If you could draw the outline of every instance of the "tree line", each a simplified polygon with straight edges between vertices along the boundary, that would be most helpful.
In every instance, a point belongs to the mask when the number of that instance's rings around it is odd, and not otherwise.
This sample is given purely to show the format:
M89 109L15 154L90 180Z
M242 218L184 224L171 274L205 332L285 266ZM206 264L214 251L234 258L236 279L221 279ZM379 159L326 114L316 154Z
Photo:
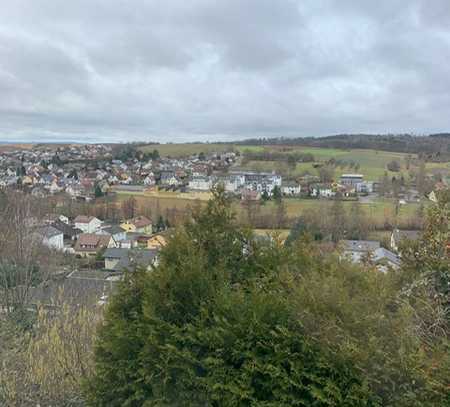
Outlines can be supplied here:
M327 148L352 149L367 149L408 153L420 154L421 158L431 161L448 161L450 156L450 133L443 133L441 134L433 134L426 136L422 135L402 134L347 134L333 135L324 137L272 138L250 139L235 142L234 144L247 145L275 145L279 146L288 145L296 145Z

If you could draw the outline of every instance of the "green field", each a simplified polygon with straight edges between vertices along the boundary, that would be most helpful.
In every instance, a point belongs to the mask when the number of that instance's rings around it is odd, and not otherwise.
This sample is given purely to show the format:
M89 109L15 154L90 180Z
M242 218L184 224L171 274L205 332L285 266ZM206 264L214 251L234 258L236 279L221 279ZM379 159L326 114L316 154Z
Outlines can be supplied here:
M183 157L201 153L202 152L206 154L216 152L224 152L232 150L233 146L231 144L197 143L186 143L184 144L156 144L148 145L140 147L140 150L146 152L151 152L156 149L158 150L161 156L174 157Z
M286 177L297 177L307 173L317 176L318 172L314 165L323 164L332 158L356 163L360 166L358 170L348 167L336 167L334 176L337 180L343 173L352 173L357 172L363 174L366 180L373 181L379 180L386 171L386 166L389 162L394 160L399 162L401 167L400 172L388 172L389 176L403 175L405 179L409 179L409 172L406 167L406 160L407 154L374 150L358 149L344 149L291 146L253 146L210 143L189 143L185 144L170 144L150 145L139 147L143 151L152 151L156 148L162 156L179 157L188 156L202 152L206 153L230 151L239 151L245 156L245 151L258 152L266 151L271 152L281 152L286 155L292 153L311 153L315 159L315 163L298 163L295 169L289 168L286 161L245 161L235 169L262 171L275 171ZM437 171L446 174L450 174L450 163L427 163L427 172L432 173ZM411 165L410 170L418 170L415 166Z
M334 176L337 180L343 173L353 173L357 172L363 174L365 179L369 181L377 181L387 172L390 177L395 176L403 175L405 179L409 179L409 172L406 167L406 160L407 154L391 152L359 149L347 150L320 148L309 148L295 147L288 150L284 150L286 154L293 153L310 153L314 155L315 163L298 163L295 169L290 169L286 162L274 161L248 161L239 167L244 170L267 171L275 170L285 176L293 177L297 177L307 173L314 175L318 175L318 171L313 165L322 164L332 158L339 160L351 161L356 163L360 166L358 170L348 167L336 167ZM427 172L439 171L445 174L450 172L450 167L449 163L427 163ZM399 172L395 172L387 171L386 167L388 163L395 160L399 162L401 168ZM240 149L245 155L246 146L241 146ZM417 170L417 166L411 165L409 170ZM263 148L271 150L268 146ZM258 148L262 150L263 146Z
M145 194L141 193L117 193L117 201L119 205L125 200L133 196L136 200L141 211L146 211L154 215L165 214L169 211L174 210L178 211L181 218L186 211L198 205L204 205L207 199L206 195L199 198L195 198L189 194L179 193ZM383 228L386 221L391 224L394 224L395 214L395 206L393 200L377 198L373 203L358 203L367 215L368 219L373 226L377 228ZM327 200L287 198L284 201L286 209L286 215L292 222L306 211L316 209L325 211L334 202ZM419 204L413 203L400 206L397 220L399 225L404 228L408 228L409 223L417 217L417 212L419 208ZM247 218L247 213L240 200L233 201L233 208L239 221L245 222ZM260 215L272 216L276 210L276 204L272 201L259 206L258 211ZM346 210L349 210L353 202L349 201L343 201L343 205Z

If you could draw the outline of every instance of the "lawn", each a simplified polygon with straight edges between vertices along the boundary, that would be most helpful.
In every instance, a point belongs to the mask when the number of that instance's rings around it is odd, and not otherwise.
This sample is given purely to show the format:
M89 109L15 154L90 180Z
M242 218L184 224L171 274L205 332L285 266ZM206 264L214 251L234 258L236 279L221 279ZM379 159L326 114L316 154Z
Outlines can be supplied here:
M287 154L297 152L314 154L315 163L298 163L295 169L289 169L287 162L271 161L262 161L252 160L245 162L239 167L244 170L265 171L278 171L282 176L297 177L307 173L314 175L318 175L318 170L313 166L317 164L323 164L330 159L342 160L356 163L360 166L358 170L348 167L336 167L335 172L335 179L337 179L344 173L353 173L357 172L363 174L365 179L369 181L377 181L381 179L386 171L390 177L403 175L405 179L409 179L409 172L406 167L406 155L408 154L382 151L361 149L345 150L321 148L314 148L310 147L304 148L298 146L290 148L283 147L282 151ZM450 172L450 167L448 163L427 163L426 169L428 173L440 170L445 173ZM399 172L395 172L387 171L386 167L388 163L395 160L399 163L401 168ZM266 146L264 149L281 150L278 146L270 147ZM411 164L411 170L417 170L418 168ZM243 152L248 147L242 146ZM260 151L264 147L259 147Z

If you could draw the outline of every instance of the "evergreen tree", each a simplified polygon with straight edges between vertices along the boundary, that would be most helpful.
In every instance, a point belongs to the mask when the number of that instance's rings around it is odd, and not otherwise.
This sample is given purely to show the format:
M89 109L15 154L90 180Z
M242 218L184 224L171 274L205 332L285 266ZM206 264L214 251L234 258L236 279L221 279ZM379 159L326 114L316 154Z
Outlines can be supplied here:
M158 160L160 158L160 154L158 150L156 149L154 149L152 153L152 159L154 160Z
M158 219L156 227L157 229L157 231L164 231L166 229L166 225L162 216L160 215Z
M273 187L272 195L275 201L277 202L281 202L282 199L282 195L281 190L276 184L274 188Z
M265 202L271 199L270 198L270 197L267 191L265 190L264 190L261 195L261 198L263 202Z
M109 307L97 341L94 377L88 380L89 403L94 406L149 405L210 406L311 405L369 406L377 404L364 379L344 357L331 353L316 342L309 340L293 310L292 298L279 271L290 259L281 247L274 244L262 246L252 239L251 234L235 225L233 212L223 190L215 190L213 200L185 226L178 230L162 252L159 266L150 273L138 270L128 275ZM304 267L311 261L298 261ZM304 256L302 251L296 251L297 256Z
M99 184L96 184L95 189L95 197L98 198L103 197L104 195L104 194Z

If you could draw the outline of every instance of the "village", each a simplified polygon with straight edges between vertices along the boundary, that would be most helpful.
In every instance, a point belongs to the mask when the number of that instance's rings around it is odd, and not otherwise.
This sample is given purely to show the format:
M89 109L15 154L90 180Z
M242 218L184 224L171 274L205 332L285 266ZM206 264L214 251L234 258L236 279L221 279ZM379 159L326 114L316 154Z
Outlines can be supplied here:
M323 182L316 176L308 175L298 179L285 179L274 171L268 172L239 170L240 154L232 151L206 154L200 153L184 158L160 157L156 150L148 154L130 154L126 148L117 153L110 145L99 144L95 145L66 145L56 148L46 146L30 149L13 149L0 153L0 189L19 191L37 198L62 197L76 202L93 203L99 198L119 194L143 194L158 191L170 191L180 196L194 192L209 192L216 184L222 184L227 194L239 201L262 201L281 197L290 199L303 198L327 200L343 199L358 200L372 196L378 190L378 182L364 180L364 175L354 173L342 174L337 181ZM114 221L102 219L82 212L71 218L63 213L47 213L42 219L31 222L31 235L47 248L75 259L75 264L56 285L70 286L74 301L79 301L82 294L90 290L98 302L106 301L108 293L125 272L138 266L148 269L157 265L159 252L166 243L171 230L162 218L157 222L150 217L132 212L133 216ZM342 256L354 262L371 264L383 272L399 268L401 261L399 247L404 240L417 240L420 235L418 230L401 230L393 228L388 246L383 247L379 241L369 240L341 240L338 246ZM34 289L34 302L51 302L55 296L54 286L48 285Z
M184 158L160 157L157 149L151 154L142 154L121 158L116 157L111 146L104 144L94 145L66 145L56 148L46 147L0 151L0 188L18 189L37 197L44 197L52 195L65 195L74 200L89 202L106 194L123 193L139 193L155 191L173 191L181 194L194 191L209 192L214 185L221 183L229 194L243 199L256 200L270 197L276 192L288 197L330 198L341 197L354 198L371 194L378 191L379 183L374 181L366 181L363 174L342 174L337 180L329 179L321 180L319 176L307 174L301 177L283 177L274 171L268 172L249 171L239 169L240 153L234 151L208 154L200 153Z

